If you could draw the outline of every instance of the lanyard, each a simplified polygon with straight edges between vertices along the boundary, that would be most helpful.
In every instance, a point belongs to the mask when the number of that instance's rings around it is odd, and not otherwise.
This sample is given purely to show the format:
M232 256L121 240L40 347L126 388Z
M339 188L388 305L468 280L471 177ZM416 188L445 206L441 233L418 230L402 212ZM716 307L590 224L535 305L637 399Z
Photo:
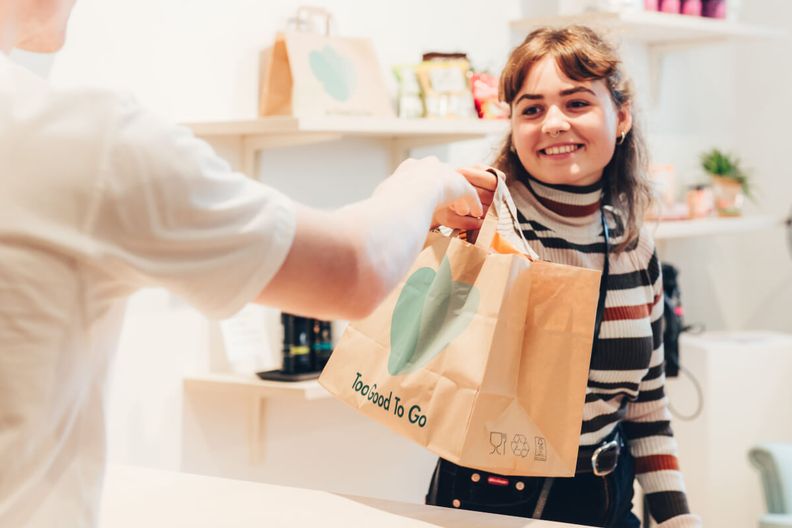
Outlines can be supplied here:
M607 288L609 272L609 229L605 217L603 205L600 210L601 223L602 227L605 247L603 271L600 284L598 304L596 314L596 319L594 333L594 340L593 344L595 352L598 349L600 329L604 314L605 305L605 301L607 294Z

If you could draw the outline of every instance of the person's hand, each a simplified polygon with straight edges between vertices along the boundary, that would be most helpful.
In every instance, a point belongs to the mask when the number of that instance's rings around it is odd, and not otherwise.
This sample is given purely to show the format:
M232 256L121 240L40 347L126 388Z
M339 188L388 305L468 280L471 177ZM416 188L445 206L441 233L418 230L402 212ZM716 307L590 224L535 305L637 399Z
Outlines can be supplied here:
M497 177L487 170L488 166L477 164L471 167L458 168L458 172L463 175L468 182L475 187L482 206L482 210L480 215L475 214L471 211L465 208L463 204L453 203L446 207L437 209L432 221L433 226L442 225L455 229L466 230L479 230L489 207L492 203L497 184Z
M408 193L414 197L416 192L423 196L432 196L436 198L433 207L433 217L443 210L452 209L462 216L478 217L483 216L484 210L477 190L460 171L454 170L450 165L441 162L435 157L417 159L408 159L401 163L394 173L376 188L375 195L392 195L396 193Z

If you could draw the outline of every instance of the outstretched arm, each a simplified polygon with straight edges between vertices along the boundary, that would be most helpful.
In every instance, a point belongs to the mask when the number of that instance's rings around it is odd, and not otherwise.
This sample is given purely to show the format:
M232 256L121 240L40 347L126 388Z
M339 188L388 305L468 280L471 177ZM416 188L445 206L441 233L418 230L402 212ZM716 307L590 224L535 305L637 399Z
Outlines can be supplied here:
M257 298L258 303L280 307L284 311L328 319L333 318L357 319L368 315L397 284L406 273L422 247L435 214L452 206L455 211L478 218L484 213L476 189L460 174L433 157L420 160L407 160L377 188L369 199L355 203L333 212L323 212L304 207L298 208L295 239L283 265Z

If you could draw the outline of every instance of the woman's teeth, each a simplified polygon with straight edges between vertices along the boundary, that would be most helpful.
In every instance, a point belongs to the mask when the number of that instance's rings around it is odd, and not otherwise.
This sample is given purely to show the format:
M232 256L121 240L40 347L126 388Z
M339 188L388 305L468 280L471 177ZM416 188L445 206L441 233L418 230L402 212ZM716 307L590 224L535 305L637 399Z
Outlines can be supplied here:
M580 147L577 145L564 145L562 146L550 147L543 150L544 153L548 155L554 155L570 153L575 151Z

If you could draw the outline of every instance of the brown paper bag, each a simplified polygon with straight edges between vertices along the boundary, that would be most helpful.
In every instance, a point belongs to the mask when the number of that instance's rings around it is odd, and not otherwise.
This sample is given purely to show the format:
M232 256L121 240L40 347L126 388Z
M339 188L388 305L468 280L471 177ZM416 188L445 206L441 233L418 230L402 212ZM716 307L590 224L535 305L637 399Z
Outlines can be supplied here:
M474 246L456 237L431 234L408 276L369 318L350 324L320 378L320 383L340 399L366 415L456 464L506 475L545 476L573 476L575 471L601 273L597 271L533 260L517 224L514 206L502 182ZM491 250L513 245L516 238L521 250L505 254Z
M278 34L272 47L262 52L259 111L261 116L286 115L301 117L342 116L387 117L395 116L383 78L371 43L368 39L335 37L312 33L292 31Z

